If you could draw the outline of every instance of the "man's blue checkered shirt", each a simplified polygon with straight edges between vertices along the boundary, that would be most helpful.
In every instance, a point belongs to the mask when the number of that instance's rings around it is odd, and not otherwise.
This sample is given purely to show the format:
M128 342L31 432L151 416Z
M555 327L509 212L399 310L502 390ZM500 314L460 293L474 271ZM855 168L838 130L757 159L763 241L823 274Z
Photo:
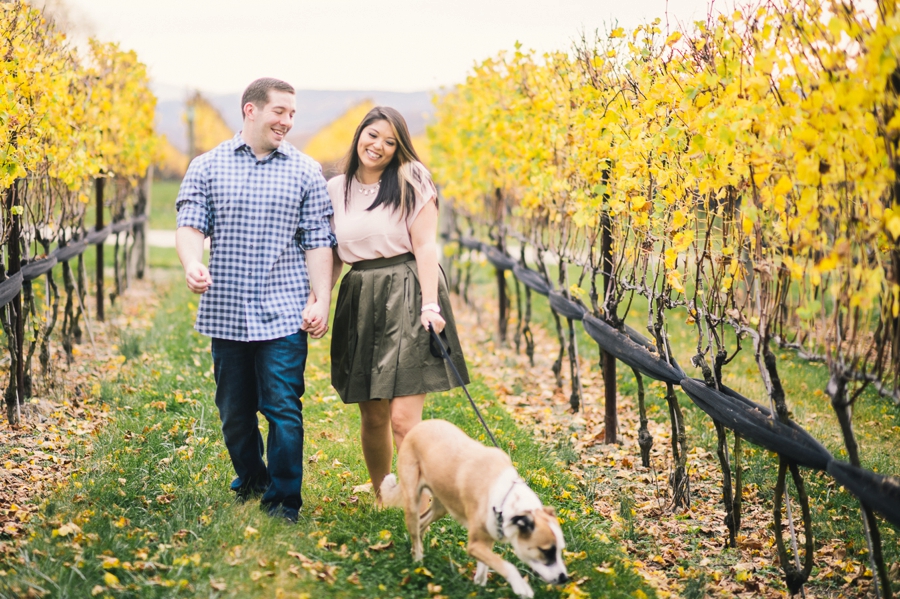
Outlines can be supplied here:
M213 284L201 298L195 327L202 335L240 341L260 341L283 337L300 331L301 312L309 298L310 286L304 250L334 246L329 219L333 211L320 165L286 142L264 159L258 160L239 134L193 160L181 185L176 202L178 226L194 227L212 240L209 268Z

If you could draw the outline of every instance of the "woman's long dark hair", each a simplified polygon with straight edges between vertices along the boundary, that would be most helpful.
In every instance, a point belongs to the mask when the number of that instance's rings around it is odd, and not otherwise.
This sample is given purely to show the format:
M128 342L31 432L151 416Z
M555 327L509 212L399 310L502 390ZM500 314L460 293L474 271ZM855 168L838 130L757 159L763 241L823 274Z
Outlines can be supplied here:
M421 162L413 146L405 119L398 111L392 108L378 106L369 111L356 130L350 149L344 160L345 188L345 205L348 209L352 182L360 165L357 147L362 133L367 127L377 121L384 120L391 126L397 145L393 158L382 173L379 189L374 201L366 210L370 211L383 204L393 211L400 210L401 215L405 216L414 212L416 197L416 187L424 184L431 185L430 180L426 182L427 175L420 166Z

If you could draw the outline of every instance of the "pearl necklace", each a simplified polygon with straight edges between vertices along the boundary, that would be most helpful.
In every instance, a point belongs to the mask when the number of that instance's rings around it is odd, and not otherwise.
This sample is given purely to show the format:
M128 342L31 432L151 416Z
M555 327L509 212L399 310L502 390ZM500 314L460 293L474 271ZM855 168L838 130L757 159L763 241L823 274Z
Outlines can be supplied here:
M374 184L368 184L368 185L361 183L357 178L356 180L359 185L357 190L364 195L377 194L380 187L380 180Z

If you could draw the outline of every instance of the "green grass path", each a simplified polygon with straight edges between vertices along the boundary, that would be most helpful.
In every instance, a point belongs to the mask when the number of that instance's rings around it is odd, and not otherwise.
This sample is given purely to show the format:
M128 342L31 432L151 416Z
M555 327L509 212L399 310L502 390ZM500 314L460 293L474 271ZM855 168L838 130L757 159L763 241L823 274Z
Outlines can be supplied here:
M12 559L0 564L0 597L40 596L62 597L315 597L415 598L422 597L512 597L507 583L493 573L485 589L471 583L475 562L465 554L465 530L448 518L433 524L427 535L424 564L413 564L400 510L374 511L370 494L353 491L367 479L358 439L358 410L341 405L328 381L328 340L311 342L303 409L306 427L304 505L298 525L266 517L255 504L235 505L227 488L233 473L223 444L214 403L209 340L191 330L197 302L174 273L169 282L157 285L164 300L147 335L121 344L128 358L115 379L102 384L96 401L107 402L116 413L67 485L46 499L41 516L33 522L33 534ZM567 541L569 570L575 583L563 590L540 583L507 549L497 547L531 579L538 597L654 597L618 546L608 540L609 524L588 510L574 480L546 449L535 444L529 431L519 430L477 375L470 391L485 409L489 424L533 489L560 512ZM426 404L425 418L447 418L484 442L484 436L462 392L433 395Z

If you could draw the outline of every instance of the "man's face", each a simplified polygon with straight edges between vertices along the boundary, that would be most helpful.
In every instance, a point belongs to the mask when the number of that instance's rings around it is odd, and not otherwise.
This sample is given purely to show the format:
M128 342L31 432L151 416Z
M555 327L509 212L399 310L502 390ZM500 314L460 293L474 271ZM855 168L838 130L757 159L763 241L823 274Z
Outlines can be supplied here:
M248 104L245 108L245 122L244 127L249 135L248 141L256 151L270 152L278 148L293 125L293 118L296 111L296 104L295 95L284 91L270 90L268 94L268 101L265 106L259 107L254 104Z

